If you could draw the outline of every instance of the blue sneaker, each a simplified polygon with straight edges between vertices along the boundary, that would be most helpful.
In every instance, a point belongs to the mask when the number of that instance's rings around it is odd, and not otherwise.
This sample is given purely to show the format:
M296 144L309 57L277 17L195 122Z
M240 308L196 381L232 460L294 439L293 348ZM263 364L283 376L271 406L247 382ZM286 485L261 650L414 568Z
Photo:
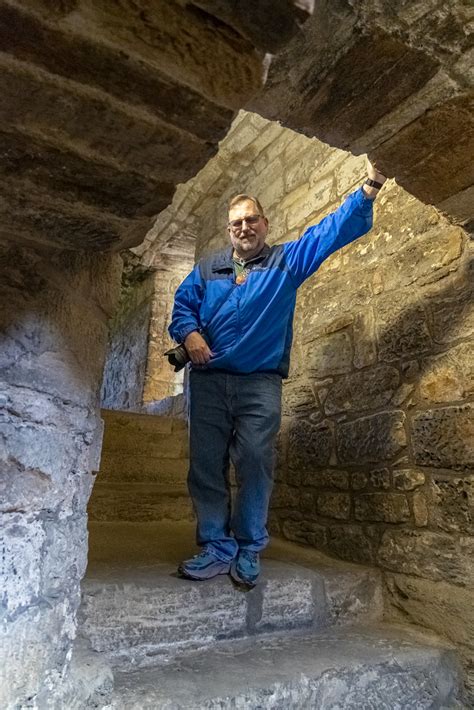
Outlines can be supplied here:
M222 574L229 574L231 562L224 562L215 556L211 548L205 546L201 552L192 557L191 559L183 561L178 568L178 574L183 577L194 580L206 580Z
M259 553L245 549L241 549L235 559L232 563L230 573L233 580L239 584L247 587L252 588L256 585L258 577L260 573L260 568Z

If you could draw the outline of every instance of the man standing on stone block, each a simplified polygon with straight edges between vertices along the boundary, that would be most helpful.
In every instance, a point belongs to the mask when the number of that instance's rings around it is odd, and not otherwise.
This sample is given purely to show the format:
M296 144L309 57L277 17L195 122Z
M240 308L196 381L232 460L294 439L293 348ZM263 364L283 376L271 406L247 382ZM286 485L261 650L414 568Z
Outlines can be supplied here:
M197 518L197 543L203 548L199 554L181 563L178 570L181 575L194 580L208 579L220 574L230 573L234 581L248 588L255 586L260 570L259 553L269 541L266 525L273 480L275 441L280 426L282 381L288 374L296 293L299 286L314 273L330 254L368 232L372 225L372 204L386 178L368 162L368 178L362 187L353 192L336 211L305 231L298 240L270 247L265 242L269 224L258 198L239 194L230 201L228 227L231 247L201 260L177 289L169 333L174 340L184 345L191 362L190 381L190 464L188 484ZM235 466L237 482L237 494L232 511L228 476L230 459Z

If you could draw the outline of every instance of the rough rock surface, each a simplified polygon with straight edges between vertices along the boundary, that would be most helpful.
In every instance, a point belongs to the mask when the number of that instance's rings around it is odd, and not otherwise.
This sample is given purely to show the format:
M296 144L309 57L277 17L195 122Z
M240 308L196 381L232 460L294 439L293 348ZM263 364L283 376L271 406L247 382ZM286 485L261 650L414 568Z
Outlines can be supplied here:
M391 626L365 630L360 629L280 636L268 636L261 639L230 644L226 642L205 654L195 654L179 658L166 668L137 671L118 676L110 707L142 710L160 707L213 709L237 707L243 710L259 707L275 710L283 707L293 710L305 707L315 707L325 710L343 707L349 710L357 710L362 707L373 707L381 710L399 708L404 710L453 709L462 707L459 691L459 670L454 654L450 650L439 648L422 635L403 633Z
M0 611L1 625L0 695L2 707L25 707L31 702L43 708L58 700L67 684L72 642L75 636L77 610L80 598L80 582L86 568L87 552L86 507L93 484L93 471L98 471L103 427L98 408L98 395L107 340L106 322L119 295L121 259L108 255L64 254L45 257L35 251L3 246L0 259L1 283L0 314L1 347L0 362L0 486L2 538Z

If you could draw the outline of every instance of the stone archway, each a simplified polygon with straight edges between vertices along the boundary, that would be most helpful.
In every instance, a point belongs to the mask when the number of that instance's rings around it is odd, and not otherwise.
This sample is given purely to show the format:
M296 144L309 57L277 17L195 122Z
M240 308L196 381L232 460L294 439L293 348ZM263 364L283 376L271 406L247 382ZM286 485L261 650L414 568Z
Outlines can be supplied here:
M2 388L2 484L7 492L2 509L5 542L3 615L8 663L2 663L7 702L49 702L67 671L75 625L79 585L85 562L85 509L92 482L91 472L98 468L101 434L98 394L106 346L106 323L118 300L121 267L114 252L140 243L157 213L169 203L176 184L193 176L215 151L237 109L246 103L264 115L358 153L367 150L411 192L471 228L472 177L468 160L473 118L468 114L472 83L471 8L464 2L387 3L368 0L354 8L350 2L318 3L317 13L301 31L302 10L306 16L312 3L278 2L296 38L283 46L276 13L268 16L268 32L261 32L272 42L262 47L250 31L255 20L249 9L245 18L223 15L221 2L159 4L147 12L139 4L123 2L119 11L109 3L5 0L0 6L2 45L2 143L4 152L2 190ZM455 291L438 308L439 326L460 303ZM268 65L264 50L281 51L273 63L265 90L261 91Z

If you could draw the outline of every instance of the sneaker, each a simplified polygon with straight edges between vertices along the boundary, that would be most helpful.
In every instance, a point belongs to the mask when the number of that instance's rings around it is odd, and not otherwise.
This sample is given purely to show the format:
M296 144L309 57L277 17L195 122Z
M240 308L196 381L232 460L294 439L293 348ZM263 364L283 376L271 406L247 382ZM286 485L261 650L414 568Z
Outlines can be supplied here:
M230 570L230 562L224 562L216 557L210 548L204 547L202 551L191 558L182 562L178 568L178 574L183 577L194 580L203 580L210 579L218 575L224 574L228 574Z
M253 588L256 584L260 571L259 553L245 549L241 549L236 558L232 563L230 572L232 579L236 582L249 588Z

